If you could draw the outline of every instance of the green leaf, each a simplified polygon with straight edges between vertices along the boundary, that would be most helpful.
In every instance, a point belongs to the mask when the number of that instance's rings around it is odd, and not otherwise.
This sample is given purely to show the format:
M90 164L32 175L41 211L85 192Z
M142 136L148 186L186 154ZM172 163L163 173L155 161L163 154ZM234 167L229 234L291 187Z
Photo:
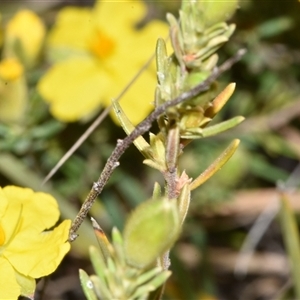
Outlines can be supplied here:
M122 109L118 101L114 101L112 102L115 113L117 117L120 122L123 129L126 133L128 136L135 128L133 124L132 124ZM134 140L134 144L137 148L144 156L144 157L148 158L150 157L148 151L150 147L150 146L145 139L141 136L138 137L138 138Z
M155 182L153 190L153 194L152 198L154 199L158 199L162 197L162 193L160 184L157 182Z
M236 84L234 83L229 83L231 84L227 85L225 89L220 93L218 95L212 102L210 107L205 111L205 116L208 117L213 118L223 107L227 102L233 93L235 89Z
M215 135L225 131L236 126L242 122L245 118L242 116L238 116L231 119L217 124L203 129L202 133L203 137L206 137Z
M190 185L190 190L192 190L198 187L206 181L216 173L230 158L234 153L236 150L238 146L240 141L238 139L234 139L230 144L221 154L210 166L193 181Z
M191 193L191 189L189 185L190 184L185 184L181 191L179 196L178 199L178 206L181 223L183 223L188 211L190 202Z
M291 17L283 16L284 17L279 17L274 19L268 20L261 24L256 28L256 32L260 37L261 38L270 38L274 36L279 35L286 31L290 30L294 25L293 19Z
M111 256L110 249L110 243L107 238L104 232L94 218L91 218L92 223L95 234L101 250L103 260L105 263L110 256ZM90 253L91 255L91 252Z
M104 280L105 276L104 271L106 267L106 265L104 259L102 255L96 247L92 246L90 246L89 251L92 264L94 269L96 273L99 278Z
M156 48L156 65L158 81L162 85L165 80L167 70L166 63L166 62L168 58L167 53L166 45L165 41L161 38L160 37L157 41Z
M294 214L290 206L289 202L288 197L285 193L281 193L281 206L279 214L282 232L286 249L291 263L290 263L293 280L293 284L295 291L295 298L300 299L300 249L299 232L297 222Z
M275 184L279 180L285 181L289 178L289 173L286 171L278 167L267 162L263 156L258 154L252 154L251 164L249 166L250 171L255 175L266 180Z
M136 282L136 285L140 285L144 284L148 281L154 277L155 277L163 270L160 268L156 267L144 273L139 276Z
M156 169L163 173L165 170L165 166L158 163L150 159L146 159L142 162L152 168Z
M170 277L171 273L170 271L164 271L159 274L156 275L151 281L146 284L139 287L136 291L131 298L132 299L139 299L136 297L141 297L141 299L146 299L142 296L145 296L149 294L150 292L155 290L160 286Z
M97 296L95 293L93 289L93 284L86 272L81 269L79 271L79 276L82 288L84 292L84 293L88 300L98 300Z
M114 227L112 231L112 239L115 252L120 264L124 266L125 265L124 248L123 242L123 238L119 230L115 227Z
M99 299L111 299L113 298L111 293L106 284L106 280L103 280L95 275L91 275L90 278L94 286L94 290Z

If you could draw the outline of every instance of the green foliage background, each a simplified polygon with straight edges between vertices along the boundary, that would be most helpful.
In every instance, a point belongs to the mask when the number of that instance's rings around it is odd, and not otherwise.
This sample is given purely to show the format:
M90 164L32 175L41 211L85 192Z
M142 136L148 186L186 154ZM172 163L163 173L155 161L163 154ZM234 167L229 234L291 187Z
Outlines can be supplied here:
M278 181L286 181L298 162L300 155L299 141L300 89L300 3L296 1L253 1L241 1L239 10L231 21L237 25L236 32L226 46L219 51L222 61L244 46L248 51L245 58L219 80L220 87L232 81L238 83L234 95L219 115L224 120L235 115L244 115L247 121L228 133L192 143L186 150L180 164L194 178L217 156L233 137L241 138L241 144L236 154L220 172L192 194L191 206L182 235L172 252L172 276L166 288L166 299L259 299L276 294L287 279L286 273L252 271L244 280L233 276L232 256L236 255L253 221L253 214L247 220L247 211L241 215L226 211L224 205L236 200L241 189L264 191L275 188ZM109 119L105 120L80 148L42 189L40 185L45 176L68 149L74 144L90 123L63 124L51 118L44 104L34 88L44 69L43 64L29 73L31 103L37 114L28 116L27 126L21 133L0 123L0 186L11 184L29 186L37 190L45 189L59 200L63 218L73 218L115 145L116 139L125 136L124 132ZM142 164L143 157L132 146L121 159L121 167L117 168L91 213L108 234L114 225L122 230L127 214L139 203L148 198L151 194L154 181L163 182L158 173ZM77 273L78 268L89 268L86 243L96 243L91 226L86 222L71 252L59 270L50 277L48 288L68 278L74 283L54 299L81 299ZM278 224L275 220L259 244L257 250L266 254L283 252L283 246ZM149 2L150 12L148 18L164 17L166 11L176 12L180 2ZM49 25L60 5L35 5L30 7L37 10ZM6 2L0 5L4 21L25 3L14 4ZM252 288L261 284L270 287L269 295L263 288Z

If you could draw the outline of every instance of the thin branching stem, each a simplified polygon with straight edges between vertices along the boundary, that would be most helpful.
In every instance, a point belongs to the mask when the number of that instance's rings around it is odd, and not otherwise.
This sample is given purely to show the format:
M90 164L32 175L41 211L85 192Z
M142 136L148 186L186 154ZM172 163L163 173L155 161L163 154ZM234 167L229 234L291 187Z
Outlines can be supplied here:
M150 130L153 122L169 108L192 98L209 89L210 85L223 73L231 68L231 66L241 59L241 57L246 53L245 49L241 49L232 57L227 60L219 67L214 69L211 76L192 89L171 100L167 101L158 107L140 123L136 127L124 140L119 139L116 146L111 155L108 159L98 180L94 183L92 188L73 222L70 230L69 241L73 241L78 237L77 232L99 194L101 193L105 185L116 167L119 166L119 159L125 151L133 142L137 138Z

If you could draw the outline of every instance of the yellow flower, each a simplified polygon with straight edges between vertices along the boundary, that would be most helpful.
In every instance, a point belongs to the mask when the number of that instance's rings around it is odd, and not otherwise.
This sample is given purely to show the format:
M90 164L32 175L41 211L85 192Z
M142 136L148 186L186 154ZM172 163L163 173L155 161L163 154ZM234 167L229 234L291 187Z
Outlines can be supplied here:
M6 123L13 122L17 122L22 120L24 116L27 104L28 95L27 90L27 86L24 74L23 66L21 64L17 59L13 58L7 58L0 61L0 121Z
M9 81L13 81L19 78L23 75L23 67L19 62L18 60L13 58L8 58L10 59L5 59L0 62L0 76L2 80Z
M6 123L17 122L21 122L25 116L28 99L28 94L27 85L24 72L24 69L33 67L37 61L41 49L45 34L45 29L44 25L37 15L28 10L21 10L8 22L4 30L4 43L2 53L2 59L0 62L0 121ZM2 27L0 30L0 44L2 44Z
M8 186L0 189L0 299L17 299L20 294L28 297L32 297L35 289L35 279L52 273L60 263L65 254L69 251L70 245L67 241L71 220L66 220L53 230L49 231L44 230L51 228L58 221L59 213L57 202L53 197L47 194L39 192L35 193L31 189L12 186Z
M33 12L29 10L21 10L8 22L5 29L4 52L4 57L11 57L16 58L16 57L24 63L26 67L33 67L36 63L42 48L43 43L45 35L45 27L43 23L39 17Z
M110 105L112 97L116 97L136 73L154 52L157 38L166 36L169 28L165 23L158 21L152 21L140 30L134 28L144 15L147 7L140 1L115 1L102 0L97 2L93 9L69 7L60 11L55 25L48 39L48 46L50 57L58 62L42 78L38 86L39 91L43 97L50 105L50 109L53 116L63 121L71 122L90 115L98 111L100 105ZM122 99L121 104L124 110L133 123L141 121L153 107L154 92L156 84L156 75L153 67L144 73Z

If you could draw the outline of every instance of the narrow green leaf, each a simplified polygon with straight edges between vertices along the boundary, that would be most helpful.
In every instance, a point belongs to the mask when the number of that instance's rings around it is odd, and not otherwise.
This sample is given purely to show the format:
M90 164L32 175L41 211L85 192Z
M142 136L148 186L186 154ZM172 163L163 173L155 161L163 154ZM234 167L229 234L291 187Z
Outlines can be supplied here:
M90 246L89 250L90 254L91 261L94 269L98 277L104 280L105 276L104 271L106 267L106 265L103 257L100 252L100 250L93 246Z
M115 113L117 117L120 122L123 129L126 133L128 136L135 128L126 115L122 109L118 101L114 101L112 102ZM148 152L148 150L150 146L145 139L141 136L139 136L133 143L142 154L147 158L151 157L150 156Z
M166 162L165 161L166 150L165 147L165 141L160 134L156 135L155 135L152 133L149 134L150 140L150 145L153 152L153 156L156 161Z
M142 199L146 199L147 198L147 194L142 183L137 179L139 178L135 178L132 176L128 176L128 172L127 174L125 170L118 169L118 173L116 175L115 173L115 178L117 185L117 191L128 199L128 205L132 208L136 207L137 205L141 203Z
M84 292L84 293L88 300L98 300L97 296L94 291L93 288L94 286L92 282L86 272L81 269L79 269L79 276L82 288Z
M149 293L155 290L159 287L170 277L171 273L171 271L164 271L159 274L156 275L151 281L144 285L139 287L136 291L132 296L131 299L136 299L144 295L144 296L148 296Z
M242 122L245 118L242 116L238 116L231 119L217 124L203 129L202 134L203 137L206 137L215 135L225 131L236 126Z
M165 167L164 164L160 164L150 159L146 159L142 162L147 165L148 165L148 166L158 170L161 172L164 172L165 171Z
M258 26L257 27L255 31L259 38L269 38L280 35L281 34L286 31L290 30L295 24L293 19L289 16L284 16L275 18L272 19L264 22Z
M228 29L228 24L224 22L220 22L211 26L205 30L203 35L202 39L205 39L205 43L208 43L206 42L210 40L209 39L216 37L216 36L224 34Z
M181 223L183 223L187 214L189 208L191 192L190 191L190 185L186 183L182 189L177 201L178 202L179 216L180 214Z
M156 289L164 283L165 283L166 280L171 276L172 272L166 270L162 272L153 278L154 279L150 281L149 284L155 287L155 289Z
M106 284L106 280L103 280L98 277L95 275L91 275L90 278L94 286L94 290L99 299L113 299L112 293L109 290Z
M123 239L121 234L119 230L115 227L113 227L112 234L112 239L115 247L116 246L123 245Z
M234 153L236 150L238 146L240 141L238 139L234 139L230 144L221 154L210 166L193 181L189 186L190 190L193 190L198 187L206 181L216 173L230 158Z
M115 262L110 258L108 260L108 266L106 270L105 271L105 278L110 291L114 294L115 294L116 290L122 287L117 285L117 282L121 280L120 276L118 275L116 271L117 269Z
M161 198L162 194L161 187L159 183L157 182L155 182L153 192L152 199L157 199Z
M295 298L300 300L300 267L299 269L300 263L300 247L299 234L297 222L294 214L290 206L289 202L288 197L285 193L281 193L281 204L280 213L279 213L282 232L285 245L290 261L291 270L293 279L293 284L295 291Z
M181 67L182 69L184 66L182 50L183 48L184 50L184 43L181 31L180 32L180 28L176 18L172 15L172 14L168 13L166 14L166 18L170 25L170 37L173 49L176 56Z
M212 102L211 106L205 111L205 116L208 117L213 118L223 107L227 102L233 93L235 89L236 84L234 83L229 83L231 84L227 85L225 89L220 93L218 95Z
M162 272L162 268L156 267L157 268L153 268L146 272L145 272L142 274L137 278L136 283L137 286L140 285L144 284L151 279L156 276L161 272Z
M110 273L114 274L115 273L117 268L116 264L113 259L109 258L108 261L107 265L110 272Z
M158 81L162 85L165 79L165 75L167 71L166 68L166 60L168 59L167 55L167 51L165 41L161 38L160 37L157 41L156 48L156 65Z
M119 230L115 227L113 227L112 234L112 239L114 248L117 258L119 262L122 266L125 266L125 261L124 250L123 239L121 234Z
M100 246L104 261L106 262L107 260L111 255L110 251L109 250L110 243L107 238L104 232L100 226L96 221L94 218L91 218L92 223L95 234L97 238L97 240Z

